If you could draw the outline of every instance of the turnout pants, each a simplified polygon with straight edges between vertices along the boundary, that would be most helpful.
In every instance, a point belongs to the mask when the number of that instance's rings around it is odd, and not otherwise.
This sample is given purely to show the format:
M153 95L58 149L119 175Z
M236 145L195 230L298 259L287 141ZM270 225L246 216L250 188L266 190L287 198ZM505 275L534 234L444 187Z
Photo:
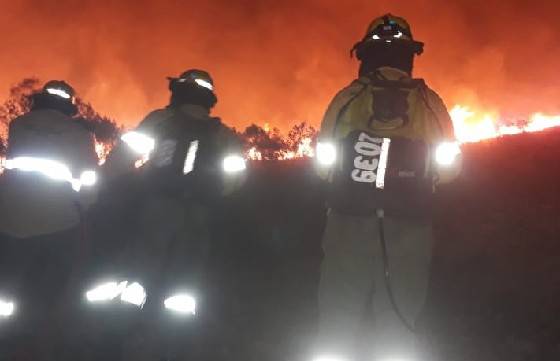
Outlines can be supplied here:
M127 361L182 360L193 359L205 361L208 354L216 350L216 345L207 345L215 334L209 334L211 328L205 323L208 303L212 303L211 289L206 274L207 259L212 240L210 225L210 211L208 206L191 201L159 195L155 195L146 199L140 214L137 239L129 253L135 264L132 270L144 275L142 282L146 288L148 298L135 330L125 341L122 359ZM197 298L197 316L176 314L164 308L164 300L180 290L194 292Z
M50 360L63 337L64 328L69 324L67 309L70 303L69 286L73 273L80 240L80 230L76 228L67 231L25 239L16 239L0 234L0 295L8 298L15 303L15 312L9 322L0 319L0 360L17 359L21 357L36 360Z
M322 264L318 298L319 304L319 332L315 353L342 360L379 361L398 359L417 360L416 337L399 318L390 300L384 277L384 263L379 233L378 218L374 215L369 217L345 215L330 209L323 239L324 258ZM393 293L401 313L412 326L422 309L426 299L433 240L431 224L425 221L416 221L386 217L384 222L390 274Z

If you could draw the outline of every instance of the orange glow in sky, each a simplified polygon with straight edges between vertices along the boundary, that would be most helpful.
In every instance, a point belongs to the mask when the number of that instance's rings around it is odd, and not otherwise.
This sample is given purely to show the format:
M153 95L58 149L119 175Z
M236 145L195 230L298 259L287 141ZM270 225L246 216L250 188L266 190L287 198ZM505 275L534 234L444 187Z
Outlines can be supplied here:
M426 79L429 85L441 94L450 109L456 104L467 104L478 109L490 109L501 114L530 115L537 111L547 114L560 114L560 80L558 69L560 54L560 24L557 20L560 3L551 1L540 2L488 0L417 0L404 2L357 0L342 2L335 0L244 0L172 1L145 0L127 1L71 0L51 1L15 0L3 2L0 14L0 31L3 49L0 58L0 101L4 99L10 86L25 77L36 76L43 80L66 79L100 112L109 115L125 126L134 126L152 109L165 106L169 97L166 76L176 76L186 69L195 67L209 70L214 78L219 101L215 114L222 117L227 124L240 127L253 123L268 123L284 131L292 125L304 121L318 126L329 100L356 76L358 63L349 57L349 49L363 37L366 27L374 17L389 12L409 18L416 39L426 42L425 52L416 62L415 75ZM481 132L491 131L486 121L481 124Z

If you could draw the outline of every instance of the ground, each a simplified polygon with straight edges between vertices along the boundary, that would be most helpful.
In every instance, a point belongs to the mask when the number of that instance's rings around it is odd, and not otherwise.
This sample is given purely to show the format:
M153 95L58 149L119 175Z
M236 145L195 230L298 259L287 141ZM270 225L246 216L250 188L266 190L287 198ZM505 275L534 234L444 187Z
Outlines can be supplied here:
M441 359L451 361L560 360L560 312L556 302L560 297L560 279L557 259L560 248L560 168L560 131L551 131L510 137L464 146L465 168L463 176L456 184L442 188L438 196L434 219L437 237L429 299L419 326L424 339ZM252 165L248 182L241 193L222 206L216 220L218 233L214 249L213 268L223 286L223 296L229 310L228 326L246 360L284 360L306 348L313 334L316 306L315 297L322 254L320 244L324 221L324 188L313 172L308 161L258 162ZM105 225L116 240L127 232L115 233L110 223ZM134 224L134 219L112 217L120 222ZM122 209L112 204L112 212L127 212Z
M437 242L434 252L433 273L429 300L420 327L432 348L445 360L560 360L560 310L557 306L560 293L557 256L560 250L560 170L557 163L560 158L560 131L542 133L515 136L464 146L465 168L463 176L456 184L443 188L439 194L435 215ZM271 163L261 166L241 203L254 228L238 251L237 271L243 271L247 297L245 306L253 329L251 339L259 349L271 349L284 355L290 347L304 346L308 340L304 336L313 331L315 297L321 253L320 238L323 225L322 190L306 163Z

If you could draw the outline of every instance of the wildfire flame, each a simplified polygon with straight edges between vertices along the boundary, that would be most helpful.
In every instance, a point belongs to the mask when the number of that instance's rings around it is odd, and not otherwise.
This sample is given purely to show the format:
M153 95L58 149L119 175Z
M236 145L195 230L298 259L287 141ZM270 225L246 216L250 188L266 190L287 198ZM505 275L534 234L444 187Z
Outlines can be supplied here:
M99 166L103 165L106 161L106 159L111 150L111 147L110 147L105 144L99 142L95 142L95 150L97 154L98 158L98 164Z
M252 147L246 154L246 158L252 160L262 160L262 153L256 149L258 148L256 147Z
M536 132L560 126L560 115L553 116L540 113L535 113L528 118L528 121L523 122L519 121L515 123L507 123L500 119L499 115L494 112L489 112L473 111L469 107L462 105L456 105L450 112L454 127L457 140L462 143L472 142L476 142L508 135L514 135L529 132Z
M279 160L288 160L297 158L314 157L315 151L312 145L312 139L308 137L303 139L302 139L300 143L296 152L290 151L285 153Z

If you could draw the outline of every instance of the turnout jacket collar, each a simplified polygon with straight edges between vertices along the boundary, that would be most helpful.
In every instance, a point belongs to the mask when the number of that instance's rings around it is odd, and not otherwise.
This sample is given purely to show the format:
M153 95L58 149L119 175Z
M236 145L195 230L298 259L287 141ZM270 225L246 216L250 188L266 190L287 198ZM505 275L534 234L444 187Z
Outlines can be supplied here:
M187 114L196 118L199 118L204 119L210 117L210 113L209 109L199 105L189 104L184 104L178 107L173 107L169 109L177 110L182 113Z
M377 77L381 80L397 81L410 80L413 78L406 72L396 68L386 66L379 68L374 72L368 74L367 78L372 78Z

